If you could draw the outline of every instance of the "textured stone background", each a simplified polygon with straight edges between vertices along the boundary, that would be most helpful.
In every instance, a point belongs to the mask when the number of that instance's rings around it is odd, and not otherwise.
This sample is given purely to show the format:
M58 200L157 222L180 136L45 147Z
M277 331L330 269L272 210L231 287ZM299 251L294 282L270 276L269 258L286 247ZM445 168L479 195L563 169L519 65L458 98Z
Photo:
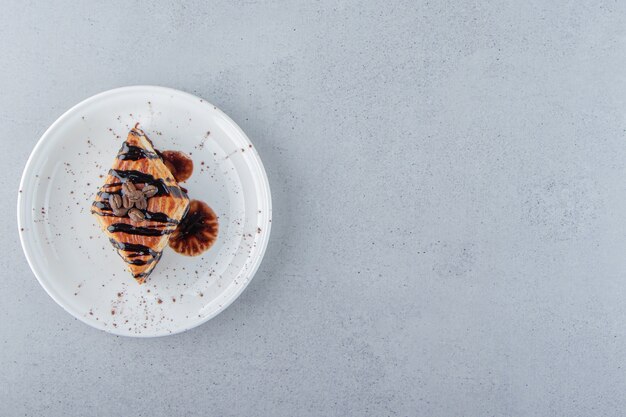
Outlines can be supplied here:
M169 2L3 2L0 17L0 184L5 192L0 207L6 218L0 227L0 415L6 416L418 416L618 416L626 406L626 218L626 5L622 2L573 2L553 6L545 2L409 1L403 2L265 1ZM84 98L110 88L136 84L165 85L195 93L218 105L246 130L266 163L275 207L272 239L261 269L244 294L219 317L185 334L152 340L121 339L90 328L72 318L49 298L31 273L19 245L15 217L16 193L24 163L40 135L61 113Z

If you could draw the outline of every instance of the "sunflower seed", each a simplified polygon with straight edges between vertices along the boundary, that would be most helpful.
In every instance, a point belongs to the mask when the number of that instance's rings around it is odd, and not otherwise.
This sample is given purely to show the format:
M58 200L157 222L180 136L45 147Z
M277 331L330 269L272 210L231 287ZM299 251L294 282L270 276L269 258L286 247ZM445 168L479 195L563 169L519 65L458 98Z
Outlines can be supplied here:
M135 208L133 208L129 210L128 214L131 220L135 222L139 222L144 221L145 217L144 213L139 210Z
M153 197L153 196L157 194L158 190L158 189L156 186L152 185L146 185L142 190L143 195L147 198Z

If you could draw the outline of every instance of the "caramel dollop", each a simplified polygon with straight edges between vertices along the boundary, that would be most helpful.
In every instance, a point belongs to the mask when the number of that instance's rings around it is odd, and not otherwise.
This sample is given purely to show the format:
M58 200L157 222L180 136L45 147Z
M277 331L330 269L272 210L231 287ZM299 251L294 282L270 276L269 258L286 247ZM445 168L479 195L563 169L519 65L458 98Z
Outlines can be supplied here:
M159 153L165 165L172 173L177 182L184 182L193 174L193 161L188 155L182 152L178 151L166 150Z
M170 236L169 245L175 252L188 256L197 256L209 249L215 243L217 239L219 228L217 214L205 203L198 200L191 200L188 213L181 221L179 225Z

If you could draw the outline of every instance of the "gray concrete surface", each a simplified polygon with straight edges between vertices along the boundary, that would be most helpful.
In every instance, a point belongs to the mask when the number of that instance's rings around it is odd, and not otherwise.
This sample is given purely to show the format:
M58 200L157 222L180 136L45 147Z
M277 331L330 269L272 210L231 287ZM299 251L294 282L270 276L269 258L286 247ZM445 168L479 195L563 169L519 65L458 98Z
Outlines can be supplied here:
M0 416L620 416L626 406L626 116L626 4L618 2L478 2L474 1L312 2L11 2L3 2L0 17L0 184L5 192L0 207L7 218L0 226ZM253 140L267 167L274 198L274 229L262 269L239 300L214 320L182 335L147 341L115 337L80 324L53 302L39 286L23 257L14 220L17 188L23 165L40 135L63 111L86 97L110 88L135 84L159 84L193 92L217 104L237 121Z

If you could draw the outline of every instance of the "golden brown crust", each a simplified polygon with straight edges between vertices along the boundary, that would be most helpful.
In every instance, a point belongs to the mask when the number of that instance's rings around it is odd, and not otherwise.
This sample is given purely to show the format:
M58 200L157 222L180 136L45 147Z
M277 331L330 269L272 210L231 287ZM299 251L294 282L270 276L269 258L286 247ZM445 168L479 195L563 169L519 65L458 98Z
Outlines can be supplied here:
M150 141L140 129L134 127L130 132L126 141L123 145L93 203L92 210L102 229L127 264L129 270L138 283L143 283L153 270L160 258L162 251L167 245L171 234L188 209L189 200L186 194L181 190L169 169L157 155ZM141 210L146 218L138 223L126 215L121 217L113 214L108 201L110 194L121 194L122 183L130 181L136 184L138 189L149 183L155 185L160 190L155 196L148 198L146 210Z

